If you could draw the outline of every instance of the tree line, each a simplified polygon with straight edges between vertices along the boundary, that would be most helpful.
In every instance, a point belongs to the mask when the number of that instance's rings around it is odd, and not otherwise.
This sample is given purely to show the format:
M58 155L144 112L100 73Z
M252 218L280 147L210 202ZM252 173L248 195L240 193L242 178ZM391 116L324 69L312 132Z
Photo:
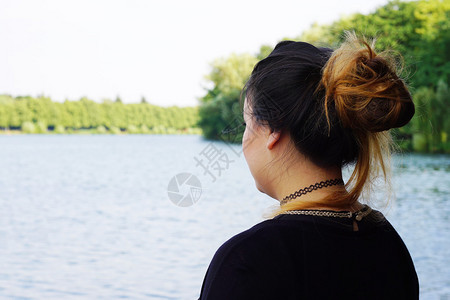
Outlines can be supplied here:
M122 132L135 133L200 133L197 129L198 115L198 107L180 107L176 106L162 107L148 103L144 100L140 103L123 104L119 97L116 101L106 100L100 103L84 97L77 101L56 102L47 97L12 97L8 95L0 95L0 128L4 130L20 130L26 133L43 133L48 131L58 133L83 131L101 133L118 133Z
M350 30L370 38L377 38L376 50L389 50L403 60L402 76L406 81L412 93L416 108L416 115L407 126L392 131L394 137L401 148L408 151L433 152L441 152L450 153L450 142L449 138L450 128L450 95L449 91L450 79L450 0L429 0L407 1L393 0L368 15L357 13L340 19L330 24L314 24L298 37L282 39L308 42L318 46L336 48L344 38L344 31ZM212 87L201 100L199 112L200 118L199 124L206 138L240 142L242 135L242 109L239 105L240 90L249 76L256 62L266 57L274 48L269 45L263 45L257 54L233 54L225 58L218 59L211 64L212 70L208 77L212 83Z
M124 104L119 97L114 101L105 99L101 104L84 97L77 101L54 102L49 97L12 97L8 95L0 95L0 130L18 130L29 133L53 132L58 133L68 132L129 133L172 133L177 132L202 133L207 139L220 139L238 143L242 140L243 129L242 108L239 104L240 92L256 63L267 56L273 49L272 45L262 45L257 54L232 54L227 57L219 58L211 64L211 71L207 76L213 85L200 100L200 105L195 107L162 107L150 104L143 99L140 103ZM437 152L450 153L450 120L448 116L450 112L450 0L427 0L407 1L393 0L369 14L354 14L337 20L330 24L314 24L299 36L285 39L309 42L317 46L336 48L342 40L344 31L352 30L367 37L375 37L377 50L389 50L403 58L404 64L402 77L406 79L412 93L416 108L416 114L410 123L400 129L393 130L393 134L401 148L408 151Z

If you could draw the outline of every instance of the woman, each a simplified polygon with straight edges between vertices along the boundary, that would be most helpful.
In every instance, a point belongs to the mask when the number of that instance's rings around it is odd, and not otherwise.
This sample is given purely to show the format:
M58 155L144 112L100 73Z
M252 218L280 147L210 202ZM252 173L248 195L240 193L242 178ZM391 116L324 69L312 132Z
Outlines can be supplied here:
M383 177L389 186L389 153L391 140L388 129L404 126L414 115L414 106L406 85L396 74L395 62L386 55L375 53L373 44L359 38L353 33L347 33L345 41L337 50L318 48L303 42L284 41L279 43L270 55L256 65L245 88L244 115L246 126L243 138L243 151L258 190L280 201L280 205L270 218L231 238L217 250L206 273L200 296L200 300L237 299L418 299L419 288L417 275L410 255L400 236L380 212L362 203L376 178ZM345 185L342 179L342 167L354 163L354 171Z

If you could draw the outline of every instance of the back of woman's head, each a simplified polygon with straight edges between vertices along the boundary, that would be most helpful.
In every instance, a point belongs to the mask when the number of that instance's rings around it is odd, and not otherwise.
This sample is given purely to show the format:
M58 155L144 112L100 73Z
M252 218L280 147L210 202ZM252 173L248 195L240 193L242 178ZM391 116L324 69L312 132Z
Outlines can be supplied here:
M270 55L256 65L244 89L254 120L261 125L269 126L273 131L281 131L289 133L293 147L318 166L322 168L342 167L355 162L355 170L346 185L348 192L341 192L321 201L308 203L315 206L333 201L333 205L346 207L356 201L369 181L381 170L387 179L387 174L390 145L389 129L405 125L414 115L414 106L409 92L403 80L398 78L395 61L385 54L376 54L373 45L351 33L347 33L345 40L338 49L318 48L303 42L283 41L278 44ZM293 201L284 205L280 210L286 210L307 205Z

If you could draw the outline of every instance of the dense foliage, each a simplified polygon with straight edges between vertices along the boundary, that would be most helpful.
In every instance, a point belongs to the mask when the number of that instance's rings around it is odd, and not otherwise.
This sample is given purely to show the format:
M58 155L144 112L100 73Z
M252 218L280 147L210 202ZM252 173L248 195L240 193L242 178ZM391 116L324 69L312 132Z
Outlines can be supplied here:
M213 62L211 74L207 78L212 81L213 86L201 100L202 102L199 111L199 115L200 119L199 124L203 131L204 136L209 139L220 139L233 142L241 140L242 136L242 131L236 133L235 131L243 121L241 108L239 104L240 91L257 61L257 57L247 54L238 55L233 53L231 56L225 59L218 59Z
M119 98L114 101L106 100L100 103L85 98L75 101L55 102L46 97L18 97L14 98L7 95L0 95L0 129L21 130L27 133L41 133L49 131L57 133L80 131L85 131L101 133L118 133L122 132L135 133L161 133L192 132L192 128L197 127L198 117L198 107L182 107L172 106L167 108L154 105L142 101L142 103L124 104Z
M450 142L447 137L450 132L450 122L448 116L450 112L450 97L448 87L450 83L450 0L423 0L406 2L393 0L368 15L356 14L342 18L328 25L313 24L309 29L293 40L307 41L317 46L336 47L342 40L344 30L352 30L367 37L376 37L378 49L387 50L403 58L403 70L402 75L410 86L416 106L416 115L408 125L393 132L402 149L426 152L450 152ZM254 57L233 55L228 58L213 63L213 70L210 77L213 86L202 100L200 111L200 124L207 138L223 138L221 132L229 127L234 128L240 123L234 121L240 118L241 111L234 114L238 100L239 92L249 75L254 64L269 54L272 48L265 44ZM226 139L239 141L242 133L237 131L235 137Z

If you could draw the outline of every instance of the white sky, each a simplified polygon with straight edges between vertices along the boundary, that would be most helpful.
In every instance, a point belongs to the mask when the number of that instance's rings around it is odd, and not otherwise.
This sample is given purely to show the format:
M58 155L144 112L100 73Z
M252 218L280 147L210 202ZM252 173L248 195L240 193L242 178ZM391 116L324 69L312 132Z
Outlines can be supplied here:
M166 106L172 105L189 106L198 104L197 99L205 94L204 88L207 84L203 77L209 73L209 63L215 59L236 52L256 53L262 44L275 45L280 38L297 36L314 22L329 23L344 15L355 12L370 13L377 7L385 4L388 0L318 0L312 1L298 0L256 1L234 0L221 1L181 0L174 1L126 0L0 0L0 93L35 96L43 94L57 101L76 100L83 96L100 102L103 98L115 99L118 94L127 103L140 101L143 95L150 103Z

